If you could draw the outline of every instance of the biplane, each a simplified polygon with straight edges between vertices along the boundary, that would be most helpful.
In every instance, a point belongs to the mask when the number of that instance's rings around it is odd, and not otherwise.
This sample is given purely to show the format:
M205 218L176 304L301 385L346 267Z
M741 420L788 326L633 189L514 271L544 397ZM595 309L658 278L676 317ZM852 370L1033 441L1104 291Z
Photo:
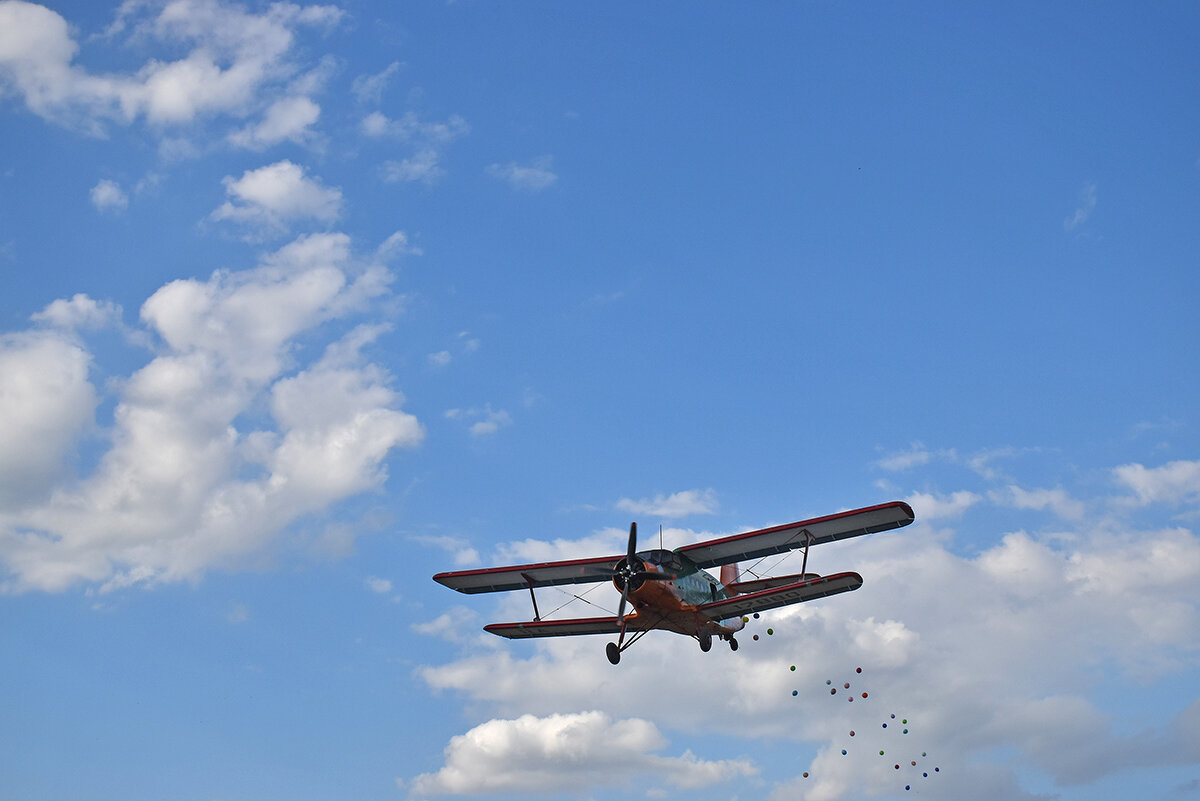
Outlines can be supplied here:
M734 634L742 629L749 614L859 589L864 580L854 571L823 576L806 572L810 546L903 527L914 521L912 508L902 501L883 504L692 544L669 551L661 549L637 551L637 522L631 524L626 554L601 557L439 573L433 580L465 594L529 590L535 619L526 622L496 623L485 626L487 632L511 639L596 634L617 635L616 642L607 643L607 657L613 665L619 664L621 653L651 630L665 630L697 638L701 650L708 653L715 637L727 642L732 651L739 647ZM621 594L616 616L569 619L541 619L534 588L611 581ZM738 564L801 549L804 556L800 574L741 579ZM720 566L719 581L706 569Z

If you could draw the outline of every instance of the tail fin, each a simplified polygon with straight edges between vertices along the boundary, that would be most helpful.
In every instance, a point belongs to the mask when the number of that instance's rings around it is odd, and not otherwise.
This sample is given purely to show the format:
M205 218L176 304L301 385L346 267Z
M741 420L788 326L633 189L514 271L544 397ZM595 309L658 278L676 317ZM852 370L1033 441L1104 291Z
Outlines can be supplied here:
M739 568L736 563L726 564L721 566L720 575L720 581L726 588L737 582L739 578Z

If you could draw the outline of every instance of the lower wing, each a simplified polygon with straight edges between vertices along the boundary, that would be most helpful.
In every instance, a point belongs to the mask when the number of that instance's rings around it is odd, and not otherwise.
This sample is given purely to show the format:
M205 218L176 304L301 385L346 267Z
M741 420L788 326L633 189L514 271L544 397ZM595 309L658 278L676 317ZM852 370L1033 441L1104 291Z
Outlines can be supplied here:
M615 616L577 619L546 620L510 623L498 623L485 626L485 630L493 634L511 639L598 634L616 634L620 632L620 619ZM644 621L639 622L638 615L631 614L626 617L626 631L638 631L647 628Z
M701 605L699 611L713 620L727 619L855 590L862 586L863 580L859 573L847 572L815 578Z

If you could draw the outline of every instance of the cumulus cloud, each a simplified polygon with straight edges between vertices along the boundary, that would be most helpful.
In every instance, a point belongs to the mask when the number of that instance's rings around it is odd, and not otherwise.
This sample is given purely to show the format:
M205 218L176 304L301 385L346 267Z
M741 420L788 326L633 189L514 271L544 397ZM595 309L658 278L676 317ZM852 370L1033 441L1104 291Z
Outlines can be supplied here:
M128 206L128 197L117 182L102 178L90 191L91 202L98 211L118 213L125 210Z
M1119 466L1113 470L1114 479L1121 485L1133 491L1136 504L1143 505L1158 502L1177 503L1200 500L1200 460L1194 461L1179 460L1156 468L1149 468L1137 463Z
M652 498L634 499L624 498L619 500L616 505L618 509L637 515L645 515L669 518L677 518L700 514L714 514L719 507L715 490L710 488L705 490L693 489L674 493L668 496L659 494Z
M317 179L309 178L304 168L289 161L285 160L253 170L248 170L238 179L228 175L222 181L230 198L210 215L213 220L235 222L257 232L272 233L284 232L293 221L312 220L322 223L332 223L340 216L343 199L340 189L326 187Z
M82 293L78 293L69 299L59 299L52 302L43 311L33 314L31 320L66 330L97 330L120 324L122 310L120 306L110 301L97 301Z
M105 38L126 34L176 50L181 44L188 52L176 60L151 59L135 72L96 74L74 63L79 50L66 20L54 10L21 0L0 1L0 82L22 98L32 112L52 122L79 128L100 136L109 124L127 124L141 117L158 127L188 124L201 116L221 114L239 115L249 111L296 69L289 61L298 27L328 28L340 22L344 12L333 6L304 6L276 2L262 13L252 13L240 5L211 0L176 0L163 4L125 3Z
M284 98L273 103L266 111L262 120L256 124L248 126L230 135L229 140L233 145L254 150L262 150L284 141L291 141L298 144L303 144L311 138L312 133L310 129L317 121L320 115L320 106L306 96Z
M141 322L161 343L154 358L117 385L109 445L86 475L70 476L68 458L91 423L98 394L86 376L91 357L69 332L56 328L5 337L0 353L7 379L0 397L7 419L21 421L0 440L0 466L6 493L19 487L19 496L0 496L0 588L10 591L63 589L83 581L109 590L138 583L191 579L214 567L235 568L255 559L299 518L381 485L387 476L386 461L393 450L418 446L424 431L415 417L400 410L403 400L385 369L364 359L361 351L386 328L363 324L329 345L315 361L296 365L295 338L317 331L324 322L364 311L387 290L386 269L354 260L344 234L305 236L262 258L258 267L239 272L219 271L206 280L179 280L160 288L141 308ZM78 296L41 314L67 324L96 317L98 304Z
M654 724L641 718L614 720L601 711L542 716L524 715L513 720L491 720L453 738L445 750L445 764L438 772L417 776L411 784L414 795L467 795L501 793L576 793L585 788L622 785L632 779L666 783L682 788L707 786L758 773L756 767L747 760L704 761L687 751L679 757L666 757L654 754L668 744Z
M868 755L898 745L876 720L882 705L912 718L914 742L942 764L937 797L1036 798L1038 793L1024 786L1024 766L1034 765L1060 787L1081 785L1139 765L1187 765L1200 759L1200 706L1188 695L1155 724L1098 706L1098 692L1115 681L1147 683L1188 675L1200 658L1200 600L1192 589L1200 582L1200 537L1185 528L1143 529L1124 518L1143 509L1123 510L1120 518L1093 516L1111 505L1092 503L1074 530L1062 531L1063 509L1075 512L1069 491L1019 494L997 487L998 501L1044 515L1053 536L1040 537L1026 532L993 533L993 544L967 556L949 549L955 533L917 511L916 525L822 548L810 555L809 568L827 572L854 568L866 581L858 592L766 613L743 633L739 652L718 648L703 656L690 639L655 631L623 657L617 684L598 637L535 641L531 646L471 647L452 662L425 666L420 674L431 688L458 692L503 721L514 715L548 716L570 710L600 710L614 721L654 710L653 722L663 732L709 730L754 741L800 740L818 746L810 777L770 787L771 798L817 797L832 800L895 794L895 771ZM574 550L550 541L524 540L497 555L533 560L620 553L622 532L612 530L608 538ZM825 679L845 677L870 689L871 699L852 704L827 693ZM991 494L951 492L931 508L948 511L991 501ZM486 618L503 621L528 614L528 602L502 600ZM663 683L662 670L699 662L684 683ZM566 618L598 613L577 604L559 613ZM1174 504L1174 489L1151 503ZM770 625L775 636L748 641ZM1167 471L1158 475L1163 487L1174 487ZM1011 762L993 757L998 751L1014 754ZM604 604L600 590L588 599Z
M99 398L88 377L92 356L69 336L58 332L49 331L0 336L0 420L5 421L0 428L0 508L19 508L44 499L68 470L68 459L77 447L80 436L94 425L94 414Z
M545 155L534 159L529 165L510 162L506 164L493 164L488 167L488 174L507 183L512 189L529 192L538 192L547 189L557 181L558 176L553 170L553 157Z

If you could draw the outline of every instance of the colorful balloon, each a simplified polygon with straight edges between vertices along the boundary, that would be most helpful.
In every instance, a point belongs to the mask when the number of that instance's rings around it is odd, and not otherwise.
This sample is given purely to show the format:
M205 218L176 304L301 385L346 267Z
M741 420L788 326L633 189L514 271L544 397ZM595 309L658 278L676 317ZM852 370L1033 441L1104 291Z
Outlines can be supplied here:
M862 669L863 668L860 667L856 668L856 673L862 674Z

